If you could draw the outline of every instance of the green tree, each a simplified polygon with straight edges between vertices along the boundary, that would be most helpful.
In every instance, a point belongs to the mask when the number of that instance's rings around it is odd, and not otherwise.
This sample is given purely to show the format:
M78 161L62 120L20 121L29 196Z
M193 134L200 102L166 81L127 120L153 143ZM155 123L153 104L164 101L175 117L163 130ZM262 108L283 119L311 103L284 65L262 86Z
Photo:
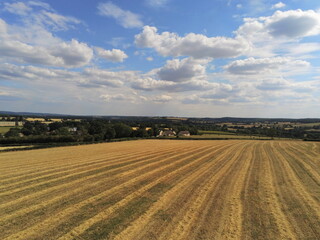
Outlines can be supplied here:
M20 129L18 128L10 128L10 129L6 134L5 132L5 137L19 137L20 131Z
M114 129L116 134L116 138L130 137L130 136L132 132L132 131L131 127L125 124L121 123L117 123L114 125Z
M110 126L107 126L105 130L105 139L110 139L108 140L115 138L116 134L115 129Z
M56 130L56 134L58 135L62 135L66 136L67 135L71 135L71 134L68 127L60 127L60 128Z

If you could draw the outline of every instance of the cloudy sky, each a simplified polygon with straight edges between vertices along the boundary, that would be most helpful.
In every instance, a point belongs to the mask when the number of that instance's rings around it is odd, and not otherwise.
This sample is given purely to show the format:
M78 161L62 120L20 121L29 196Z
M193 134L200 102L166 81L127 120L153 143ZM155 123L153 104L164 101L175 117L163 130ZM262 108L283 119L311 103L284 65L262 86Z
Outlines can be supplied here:
M10 1L0 0L0 110L99 115L123 115L209 117L289 117L293 118L320 117L320 2L316 0L285 0L281 1L265 0L115 0L108 1L84 0Z

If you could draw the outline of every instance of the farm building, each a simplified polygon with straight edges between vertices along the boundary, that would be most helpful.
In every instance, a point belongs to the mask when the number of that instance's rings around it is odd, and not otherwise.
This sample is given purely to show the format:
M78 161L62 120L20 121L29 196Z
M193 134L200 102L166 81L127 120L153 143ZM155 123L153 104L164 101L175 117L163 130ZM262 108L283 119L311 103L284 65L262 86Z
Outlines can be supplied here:
M176 136L176 132L171 130L167 130L163 131L161 130L158 135L158 137L161 136Z
M178 136L190 136L190 132L188 131L180 131L178 134Z

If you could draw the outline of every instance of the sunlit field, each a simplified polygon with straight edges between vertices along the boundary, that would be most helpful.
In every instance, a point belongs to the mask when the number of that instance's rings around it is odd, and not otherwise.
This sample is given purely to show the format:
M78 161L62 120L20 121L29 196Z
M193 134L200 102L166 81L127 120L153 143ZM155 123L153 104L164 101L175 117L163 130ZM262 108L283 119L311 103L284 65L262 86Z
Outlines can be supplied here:
M47 149L0 153L0 225L1 239L166 239L320 239L320 143L296 141L230 140L207 141L149 140L53 148Z

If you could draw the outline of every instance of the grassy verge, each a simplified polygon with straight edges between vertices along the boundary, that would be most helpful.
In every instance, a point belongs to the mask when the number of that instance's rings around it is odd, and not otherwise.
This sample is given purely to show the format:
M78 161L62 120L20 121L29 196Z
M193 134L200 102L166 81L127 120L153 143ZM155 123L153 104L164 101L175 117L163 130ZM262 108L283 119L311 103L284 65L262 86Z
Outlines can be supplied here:
M211 131L199 130L198 132L200 135L205 134L210 134L225 135L235 135L235 133L220 131Z

